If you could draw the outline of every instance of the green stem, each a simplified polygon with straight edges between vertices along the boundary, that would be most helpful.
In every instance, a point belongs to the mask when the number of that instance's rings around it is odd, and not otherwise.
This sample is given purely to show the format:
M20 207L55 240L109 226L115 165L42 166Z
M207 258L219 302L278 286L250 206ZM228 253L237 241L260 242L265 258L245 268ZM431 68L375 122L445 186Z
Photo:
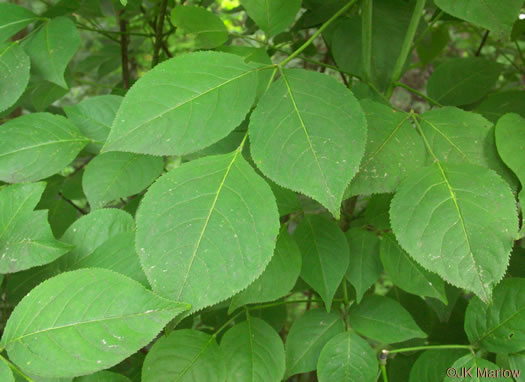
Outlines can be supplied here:
M459 349L472 350L472 346L470 345L429 345L425 346L422 346L402 348L398 349L390 350L382 350L388 354L392 354L406 352L426 350L449 349Z
M416 4L414 8L408 28L403 43L400 54L397 59L392 75L391 79L391 83L388 89L386 94L387 98L391 97L394 87L394 83L399 80L401 76L405 62L411 49L412 43L418 27L420 19L422 15L426 0L416 0Z
M439 103L439 102L411 87L407 85L400 82L395 82L394 85L396 87L401 87L406 89L420 97L437 106L442 107L443 105Z
M386 364L382 364L380 365L381 367L381 371L383 379L384 382L388 382L387 370L386 369Z
M363 70L364 76L367 80L371 80L371 68L372 46L372 24L373 4L373 0L363 0L362 11L362 44L363 66Z
M351 0L320 27L309 39L294 52L287 58L277 65L281 68L288 63L297 56L309 46L328 26L351 7L357 0Z
M29 382L34 382L34 380L21 371L19 368L10 361L2 356L3 355L0 355L0 359L7 363L10 368L21 376Z

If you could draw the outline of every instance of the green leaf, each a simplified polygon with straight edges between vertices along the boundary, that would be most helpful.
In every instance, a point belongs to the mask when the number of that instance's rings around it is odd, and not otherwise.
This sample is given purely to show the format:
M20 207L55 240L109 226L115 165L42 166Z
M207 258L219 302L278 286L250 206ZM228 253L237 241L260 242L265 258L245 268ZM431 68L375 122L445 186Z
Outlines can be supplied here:
M525 368L525 353L522 353L518 354L512 354L508 356L509 361L509 365L512 369L521 371L521 375L516 375L515 379L516 381L517 382L524 382L525 380L525 373L522 372Z
M71 246L55 240L47 221L47 211L33 211L39 200L45 188L45 183L35 183L6 186L0 189L0 273L11 273L49 263L71 250Z
M443 382L461 382L465 381L486 382L509 382L509 378L505 378L497 375L496 372L502 369L497 365L484 359L478 357L472 354L468 354L456 360L450 368L458 373L450 376L446 376Z
M492 287L501 280L507 267L510 252L518 229L516 204L514 197L507 184L491 170L472 165L442 164L438 162L433 165L416 171L402 183L392 201L390 213L393 231L400 245L423 267L439 275L446 281L454 285L474 292L485 302L490 301Z
M425 338L427 336L419 327L413 319L408 311L404 308L396 301L387 297L372 295L364 298L362 302L358 305L353 305L350 309L348 317L350 324L355 331L364 336L386 344L401 342L414 338Z
M427 85L427 92L430 97L444 105L449 105L456 106L470 104L480 99L488 93L495 84L500 74L502 67L499 63L482 58L476 57L468 58L453 58L447 60L436 68L428 80Z
M237 308L246 304L267 302L276 300L286 295L294 286L300 274L302 261L300 251L295 241L286 230L282 230L277 240L274 254L270 262L260 277L253 282L249 287L233 297L229 311L233 311Z
M55 174L71 163L77 155L88 142L87 138L81 135L75 126L64 117L47 113L33 113L10 120L0 126L0 140L2 144L0 148L0 180L11 183L29 182L39 180Z
M120 0L121 3L124 7L128 5L127 4L128 0Z
M349 251L347 241L343 233L334 221L319 215L310 215L305 217L294 232L294 237L301 251L302 257L302 262L301 277L305 281L320 295L324 302L327 311L330 311L333 298L343 278L348 267L349 259Z
M37 16L27 9L18 5L10 3L0 3L0 42L3 42L24 28L31 23L36 20Z
M163 158L139 154L120 152L109 152L97 156L86 166L82 181L82 186L92 209L102 208L107 204L112 201L139 193L150 185L162 172L164 168L164 162Z
M101 371L94 374L89 375L75 378L74 382L132 382L129 378L123 375L108 371Z
M378 364L377 358L373 350L367 342L354 332L346 332L339 334L330 340L323 348L320 354L317 366L317 374L320 382L329 382L333 381L348 382L375 382L377 378Z
M500 118L496 126L496 143L499 155L507 166L517 175L522 185L525 185L525 164L522 158L522 154L525 149L525 118L523 118L517 114L511 113L513 114L507 114Z
M386 90L391 81L395 59L400 53L411 18L413 11L413 5L408 2L385 0L374 0L372 14L372 37L371 41L372 53L371 67L372 65L371 81L381 90ZM349 17L341 18L334 28L330 45L334 59L340 69L359 75L363 75L362 62L362 18L355 14ZM327 8L326 0L320 4L320 8ZM343 1L337 9L348 2Z
M64 73L71 59L80 47L80 35L73 22L68 17L58 17L52 19L44 24L38 32L33 36L23 45L26 52L30 57L33 71L44 79L66 89L69 88L64 78Z
M218 141L226 136L243 121L254 102L257 85L257 72L261 65L253 63L248 64L239 56L225 53L213 52L198 52L180 56L162 63L146 74L130 89L120 107L107 142L104 151L124 151L157 155L181 155L197 151Z
M422 353L421 354L413 365L410 371L410 377L409 382L443 382L443 379L446 375L446 370L459 358L465 354L468 350L456 349L442 349L438 350L427 350Z
M103 95L99 96L90 97L73 106L65 106L64 110L67 116L79 129L86 137L90 138L93 142L89 144L85 149L92 153L97 154L106 140L118 109L122 101L122 97L114 95Z
M252 115L249 129L252 157L263 173L278 184L312 197L328 208L337 219L344 191L358 169L360 160L363 155L366 141L366 121L360 106L349 90L332 77L310 71L293 69L283 71L280 79L272 85L262 98ZM315 84L315 92L312 92L312 84Z
M450 38L449 33L449 28L447 24L442 24L437 27L433 28L429 34L427 34L417 46L416 48L418 56L423 66L430 64L436 57L438 57L447 46L449 42Z
M77 269L82 262L89 265L90 261L87 258L94 253L96 249L109 240L124 232L133 232L135 229L135 224L131 215L121 210L115 209L100 209L82 217L73 223L67 230L61 239L62 240L75 246L73 250L59 260L59 268L63 271Z
M29 58L18 44L13 43L9 44L4 44L0 43L0 89L3 89L0 93L0 112L9 108L18 100L25 90L29 81L30 73L30 62ZM0 14L2 12L0 7Z
M35 288L16 306L7 323L0 344L6 348L10 359L25 371L45 377L69 377L87 374L113 366L149 343L168 322L180 313L189 309L189 305L168 300L156 295L142 287L139 283L111 271L99 269L83 269L62 274L46 281Z
M372 195L368 203L364 212L363 217L366 223L372 225L375 229L380 230L391 230L390 224L389 209L393 194L376 194Z
M82 258L68 269L91 268L102 268L114 271L129 277L139 282L146 287L149 288L148 282L140 263L138 256L135 251L135 232L122 232L115 235L96 248L92 253L87 256Z
M400 181L414 170L424 165L426 158L426 150L423 142L410 122L408 114L397 112L390 107L370 100L365 100L360 103L367 117L368 133L366 149L359 171L345 192L345 198L354 195L394 192Z
M4 382L15 382L15 380L11 370L9 366L6 361L2 358L0 358L0 379Z
M137 213L137 230L136 247L150 284L161 295L190 302L194 311L219 302L234 295L245 288L258 278L271 260L279 227L277 207L270 188L253 170L238 151L229 154L207 157L186 163L162 176L150 188L143 199Z
M356 302L360 302L364 294L379 278L382 272L382 267L379 255L379 250L380 240L376 234L361 228L352 228L345 233L349 249L349 264L346 273L346 277L356 290Z
M444 11L449 14L483 28L488 29L495 34L497 38L505 37L509 37L514 23L518 17L521 8L524 3L520 0L508 0L503 3L498 0L465 0L461 1L451 0L435 0L435 4Z
M516 113L525 118L525 91L507 91L503 92L500 92L488 95L488 97L473 110L481 114L491 122L496 123L500 117L507 113Z
M223 355L213 336L196 330L185 329L173 331L168 337L164 336L156 341L146 356L142 370L142 382L170 382L174 381L185 382L226 382L226 369Z
M181 5L174 8L171 14L171 19L174 25L188 33L194 35L195 39L195 47L207 49L218 47L227 41L228 37L228 30L220 18L215 14L199 6L195 6Z
M277 0L240 0L241 5L243 6L248 14L257 24L260 28L270 36L273 36L287 29L295 20L297 14L301 7L301 0L289 0L285 1Z
M344 332L344 325L339 315L334 313L330 313L320 310L308 310L300 317L294 321L287 337L285 346L286 352L286 378L299 373L305 373L316 369L320 353L326 343L338 334Z
M285 353L283 343L277 332L268 324L264 321L257 318L250 317L245 321L236 325L227 331L221 339L220 347L224 355L225 359L228 376L228 381L234 381L253 382L257 381L274 382L278 382L282 380L285 370Z
M493 304L489 305L485 305L479 298L473 298L468 305L465 315L465 331L471 343L480 343L486 349L491 352L500 353L514 353L525 351L525 294L523 293L525 289L525 279L521 278L504 279L494 290Z
M386 272L395 285L409 293L436 298L447 304L447 298L445 292L445 285L442 279L437 275L426 270L417 263L401 248L392 234L386 234L381 242L381 260Z

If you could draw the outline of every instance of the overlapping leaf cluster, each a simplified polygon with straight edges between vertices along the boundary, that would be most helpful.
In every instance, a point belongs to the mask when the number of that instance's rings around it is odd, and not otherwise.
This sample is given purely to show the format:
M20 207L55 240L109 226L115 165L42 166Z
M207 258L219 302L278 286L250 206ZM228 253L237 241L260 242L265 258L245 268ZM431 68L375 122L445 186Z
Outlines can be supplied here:
M0 3L0 255L2 294L0 380L52 380L101 381L294 381L304 374L316 375L319 381L376 381L380 372L384 381L444 381L446 368L520 369L525 365L525 260L521 239L525 236L519 208L525 182L525 90L508 89L523 70L503 52L512 65L480 54L490 35L492 45L513 45L523 68L525 42L521 0L450 1L334 0L243 0L229 11L223 2L161 2L60 1L41 12L13 4ZM477 51L454 57L446 51L452 33L484 32ZM91 90L83 101L75 99L73 90L97 85L82 76L110 83L118 72L111 94ZM422 93L406 84L410 67L429 77ZM398 87L416 94L419 104L400 105ZM99 34L89 58L82 38L94 32ZM143 61L155 63L127 90ZM110 15L116 17L119 31L100 28ZM426 350L420 355L402 355L410 350ZM139 54L150 43L153 54ZM63 102L65 93L76 102ZM175 58L169 47L176 41Z

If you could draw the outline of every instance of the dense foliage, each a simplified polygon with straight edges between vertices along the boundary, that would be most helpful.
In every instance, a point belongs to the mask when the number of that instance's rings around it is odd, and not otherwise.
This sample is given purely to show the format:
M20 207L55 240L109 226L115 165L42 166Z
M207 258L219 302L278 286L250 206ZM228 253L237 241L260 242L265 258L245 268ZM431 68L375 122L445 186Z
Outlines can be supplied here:
M520 201L525 203L525 12L523 0L26 0L0 2L0 266L1 302L0 381L123 381L266 382L291 381L422 382L465 380L525 380L525 246Z

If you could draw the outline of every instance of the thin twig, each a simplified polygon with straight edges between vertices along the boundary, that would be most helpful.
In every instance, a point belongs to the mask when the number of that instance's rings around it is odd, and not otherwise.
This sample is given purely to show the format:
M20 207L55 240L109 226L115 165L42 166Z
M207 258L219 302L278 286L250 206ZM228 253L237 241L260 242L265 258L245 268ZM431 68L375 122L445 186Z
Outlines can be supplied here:
M158 64L159 60L160 49L162 48L164 21L166 14L167 4L167 0L162 0L160 5L160 9L158 19L156 25L155 42L152 63L152 68Z
M129 26L129 22L123 17L124 9L118 12L118 20L121 34L120 35L121 58L122 74L123 86L125 89L129 89L130 82L129 67L128 47L129 43L129 37L127 31Z
M58 194L61 198L72 206L78 211L84 215L88 214L86 213L88 212L78 206L69 199L65 197L62 193L63 192L59 192Z
M485 44L487 40L489 34L489 30L487 30L484 34L480 44L476 52L475 51L475 56L479 56L483 47Z

